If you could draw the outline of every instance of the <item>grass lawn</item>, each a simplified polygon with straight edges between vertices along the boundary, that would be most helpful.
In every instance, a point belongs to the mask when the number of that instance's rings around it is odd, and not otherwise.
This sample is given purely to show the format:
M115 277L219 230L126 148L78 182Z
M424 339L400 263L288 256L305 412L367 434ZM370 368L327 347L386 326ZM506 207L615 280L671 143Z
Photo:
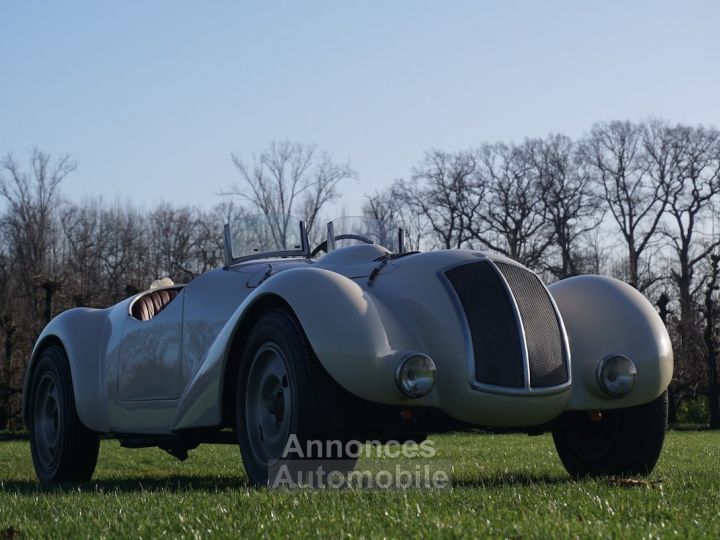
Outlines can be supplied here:
M670 432L659 465L645 484L628 486L609 480L573 482L561 466L549 436L455 434L435 437L439 458L454 463L452 491L292 491L256 490L247 487L236 446L204 446L193 452L184 464L158 450L126 450L113 440L103 442L94 481L86 485L50 490L37 488L26 441L0 442L0 539L32 537L123 537L134 538L226 536L275 537L315 536L332 537L393 537L478 536L526 538L569 537L720 537L720 432Z

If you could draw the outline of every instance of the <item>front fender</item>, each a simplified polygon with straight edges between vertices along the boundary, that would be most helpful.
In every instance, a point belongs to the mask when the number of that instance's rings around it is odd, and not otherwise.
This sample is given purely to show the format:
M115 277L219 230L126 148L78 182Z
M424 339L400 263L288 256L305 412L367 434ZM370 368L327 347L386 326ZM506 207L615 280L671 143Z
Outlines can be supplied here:
M221 422L223 379L230 349L235 339L243 339L237 332L257 301L268 295L277 296L289 305L300 323L318 359L331 376L349 391L365 399L388 402L388 396L396 396L397 403L405 400L393 386L393 375L397 362L396 351L408 341L403 334L402 326L380 301L351 280L334 272L318 268L294 268L280 273L266 280L244 300L225 325L213 343L201 365L180 399L174 430L216 425Z
M652 305L642 294L632 287L618 280L600 276L578 276L555 283L548 288L556 302L564 322L569 338L572 360L572 385L571 396L567 406L568 410L608 409L629 407L649 402L658 397L668 386L672 377L673 365L673 354L670 339L662 321ZM596 380L596 373L599 363L608 356L617 354L624 355L633 361L637 368L637 380L635 388L624 398L612 398L603 393Z

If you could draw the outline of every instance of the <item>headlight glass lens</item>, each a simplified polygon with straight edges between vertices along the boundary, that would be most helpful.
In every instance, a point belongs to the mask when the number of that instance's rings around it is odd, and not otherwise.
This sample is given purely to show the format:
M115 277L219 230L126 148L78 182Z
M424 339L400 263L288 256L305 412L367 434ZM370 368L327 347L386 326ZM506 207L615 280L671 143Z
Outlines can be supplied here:
M637 378L637 370L635 365L628 357L617 355L608 358L601 362L597 373L598 383L603 391L611 397L622 397L626 395L634 388Z
M432 359L425 355L421 354L413 354L401 360L396 373L396 384L400 391L405 395L412 398L418 398L427 395L432 389L435 382L436 368Z

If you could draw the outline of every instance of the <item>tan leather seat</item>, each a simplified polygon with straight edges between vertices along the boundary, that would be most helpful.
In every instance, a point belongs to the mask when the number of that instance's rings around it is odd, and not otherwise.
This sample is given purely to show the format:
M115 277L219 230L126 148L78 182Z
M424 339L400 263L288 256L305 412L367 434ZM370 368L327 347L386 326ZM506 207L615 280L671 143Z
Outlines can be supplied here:
M133 317L139 320L144 321L150 320L166 307L178 294L178 289L164 289L147 293L136 301L133 306L132 311Z

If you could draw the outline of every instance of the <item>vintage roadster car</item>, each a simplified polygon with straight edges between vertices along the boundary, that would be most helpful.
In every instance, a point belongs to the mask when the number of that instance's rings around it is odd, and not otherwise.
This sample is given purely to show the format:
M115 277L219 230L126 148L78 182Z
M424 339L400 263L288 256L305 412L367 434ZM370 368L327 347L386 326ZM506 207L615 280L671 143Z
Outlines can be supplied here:
M52 319L38 339L27 372L23 403L35 469L41 483L90 480L97 461L100 434L112 434L126 447L160 447L181 459L201 443L238 443L249 482L259 485L267 483L270 464L280 457L291 435L300 440L421 440L427 433L480 427L500 431L551 432L563 465L573 476L646 474L653 469L662 448L667 419L667 388L672 375L673 355L667 331L652 305L637 290L618 280L599 276L572 277L546 287L535 273L503 256L472 250L409 252L403 246L402 229L389 235L380 224L346 218L329 223L327 239L312 251L303 223L288 217L263 216L225 226L225 265L180 286L166 282L106 309L74 308ZM350 463L353 456L336 455Z

